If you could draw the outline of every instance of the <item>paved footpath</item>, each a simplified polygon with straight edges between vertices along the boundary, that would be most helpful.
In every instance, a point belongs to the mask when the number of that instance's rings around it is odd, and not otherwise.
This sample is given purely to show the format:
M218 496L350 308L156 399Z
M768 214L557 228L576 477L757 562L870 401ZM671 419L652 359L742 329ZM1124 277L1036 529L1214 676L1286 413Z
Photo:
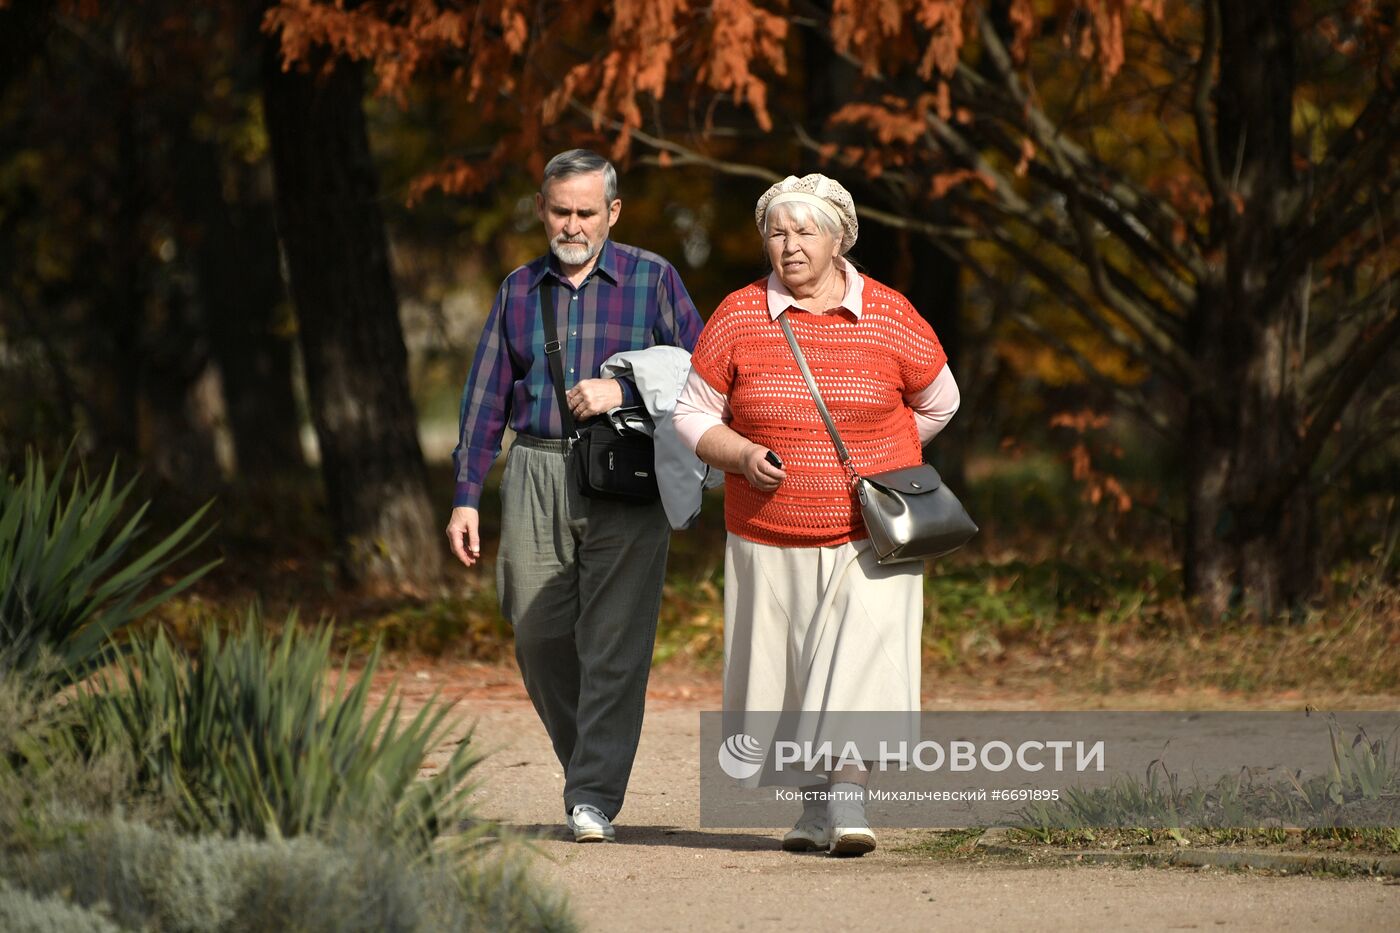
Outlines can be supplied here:
M490 754L480 768L479 812L539 838L538 878L566 891L585 929L614 931L789 930L797 931L1008 930L1400 930L1400 886L1394 880L1264 876L1243 872L1091 866L1025 867L997 861L934 860L909 850L922 837L918 830L880 830L880 849L865 858L844 860L780 852L777 831L702 830L698 825L698 709L714 707L704 689L653 697L616 845L577 845L562 828L561 774L536 715L508 671L485 688L462 691L461 711L477 719L475 743ZM435 672L418 674L419 687L444 687L447 695L459 692Z

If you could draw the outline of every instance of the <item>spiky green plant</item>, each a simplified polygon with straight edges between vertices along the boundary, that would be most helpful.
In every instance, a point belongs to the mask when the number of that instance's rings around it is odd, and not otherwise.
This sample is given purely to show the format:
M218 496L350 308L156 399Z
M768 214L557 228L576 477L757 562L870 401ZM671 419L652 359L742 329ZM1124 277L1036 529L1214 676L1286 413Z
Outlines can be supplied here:
M81 676L97 664L112 634L190 586L218 561L207 563L170 585L148 592L153 582L203 541L209 532L195 533L210 506L206 504L171 534L144 551L139 544L149 503L140 505L128 519L122 517L135 481L117 487L115 463L102 482L93 483L79 470L65 495L63 477L67 471L67 456L50 477L41 458L29 454L22 479L0 475L0 676L18 669L33 669L46 650L58 659L49 683L57 686Z
M1159 758L1146 770L1146 782L1122 775L1107 786L1088 789L1064 788L1061 799L1053 803L1036 802L1018 812L1028 829L1048 842L1047 832L1112 826L1149 828L1207 827L1214 829L1256 826L1269 822L1293 826L1358 826L1391 825L1400 811L1396 793L1400 788L1399 756L1382 739L1371 740L1361 728L1349 744L1333 716L1328 723L1332 755L1330 774L1303 779L1300 773L1285 771L1281 778L1256 778L1245 768L1240 774L1222 776L1212 784L1186 783Z
M368 827L419 848L466 817L467 775L476 762L468 738L459 741L435 776L420 781L418 774L428 754L448 739L454 725L446 719L451 706L430 699L410 720L401 719L402 701L392 687L376 707L368 702L379 649L372 653L358 680L351 679L347 659L332 691L326 684L332 632L328 625L306 633L289 617L279 638L269 638L257 611L252 611L226 639L214 626L207 626L194 658L185 657L163 633L134 637L113 670L96 677L84 699L92 731L101 741L126 743L136 753L141 781L175 800L182 820L192 829L288 838L343 823Z
M1364 729L1359 729L1350 743L1345 743L1335 717L1329 717L1329 731L1333 758L1327 790L1328 797L1334 804L1341 804L1351 799L1373 800L1381 797L1387 787L1400 782L1400 753L1388 749L1384 739L1371 740Z

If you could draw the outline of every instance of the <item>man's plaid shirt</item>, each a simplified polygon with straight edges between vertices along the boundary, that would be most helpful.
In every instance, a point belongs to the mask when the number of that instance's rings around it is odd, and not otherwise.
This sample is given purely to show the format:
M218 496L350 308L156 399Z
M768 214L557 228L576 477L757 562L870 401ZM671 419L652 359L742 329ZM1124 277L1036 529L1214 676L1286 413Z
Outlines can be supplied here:
M546 339L539 309L539 291L545 275L558 281L554 293L567 389L581 379L597 377L602 363L615 353L662 344L692 349L702 328L701 319L675 268L657 254L608 240L604 244L594 268L576 290L563 274L551 252L513 271L502 284L489 314L462 397L459 443L453 455L456 482L453 506L478 507L485 477L499 453L505 426L509 425L515 432L550 438L563 437L562 424L544 350ZM624 404L635 404L635 388L623 379Z

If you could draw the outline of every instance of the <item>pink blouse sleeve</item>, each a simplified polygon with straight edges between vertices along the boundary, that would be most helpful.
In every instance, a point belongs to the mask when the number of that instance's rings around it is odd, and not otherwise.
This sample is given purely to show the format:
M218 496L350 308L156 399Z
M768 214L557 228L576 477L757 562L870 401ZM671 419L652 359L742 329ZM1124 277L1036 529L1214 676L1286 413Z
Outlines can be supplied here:
M730 410L726 396L713 388L692 368L686 384L677 400L672 413L672 423L677 435L690 450L694 452L702 436L713 427L726 423L730 418Z
M960 392L949 367L945 364L928 386L906 397L907 402L913 411L921 445L925 445L943 429L958 409L960 402Z

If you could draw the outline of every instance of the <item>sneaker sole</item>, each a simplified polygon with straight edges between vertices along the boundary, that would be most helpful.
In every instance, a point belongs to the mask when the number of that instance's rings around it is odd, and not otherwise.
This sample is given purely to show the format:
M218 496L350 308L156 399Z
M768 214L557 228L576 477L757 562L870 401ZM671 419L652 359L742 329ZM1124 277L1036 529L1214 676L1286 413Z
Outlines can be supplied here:
M608 836L601 833L590 833L592 834L575 835L575 842L580 843L602 843L615 841L615 837Z
M829 854L838 857L858 857L875 850L876 844L874 837L870 835L860 834L843 834L831 843Z

